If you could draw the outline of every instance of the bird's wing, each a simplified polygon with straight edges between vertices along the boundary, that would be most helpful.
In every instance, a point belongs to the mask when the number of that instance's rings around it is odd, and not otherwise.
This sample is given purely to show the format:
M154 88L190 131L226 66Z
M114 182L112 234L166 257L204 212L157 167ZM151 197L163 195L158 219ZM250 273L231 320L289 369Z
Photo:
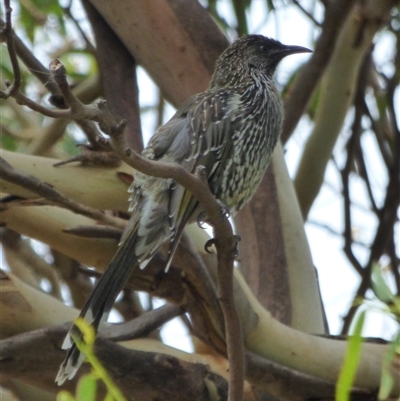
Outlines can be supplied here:
M145 153L152 158L159 160L175 162L180 164L191 173L195 173L197 166L204 166L209 183L223 161L231 157L233 151L232 147L231 132L236 129L239 121L236 117L238 107L232 107L233 103L240 103L240 95L230 90L223 89L198 95L188 100L177 112L169 122L159 129L151 140ZM190 192L172 181L169 191L169 214L170 228L172 233L167 268L168 268L186 223L191 219L198 205L197 201Z

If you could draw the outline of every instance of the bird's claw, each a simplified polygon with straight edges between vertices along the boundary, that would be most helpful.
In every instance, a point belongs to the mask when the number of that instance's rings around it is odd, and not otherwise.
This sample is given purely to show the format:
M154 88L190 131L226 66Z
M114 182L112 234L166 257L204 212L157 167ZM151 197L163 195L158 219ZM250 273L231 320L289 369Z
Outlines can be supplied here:
M241 237L238 235L233 235L235 243L233 250L232 251L233 258L231 259L235 259L239 256L239 252L238 245L241 240Z
M216 239L212 238L207 241L206 242L204 246L205 251L210 254L213 253L210 250L210 249L214 244L215 246L215 240Z
M205 212L200 212L197 218L197 221L198 227L202 229L206 229L207 227L206 228L207 221L207 217Z
M236 259L239 255L238 245L241 240L241 237L238 235L234 235L233 238L235 243L233 248L232 251L232 259ZM205 243L204 248L206 252L211 254L210 248L215 245L215 240L216 239L212 238Z

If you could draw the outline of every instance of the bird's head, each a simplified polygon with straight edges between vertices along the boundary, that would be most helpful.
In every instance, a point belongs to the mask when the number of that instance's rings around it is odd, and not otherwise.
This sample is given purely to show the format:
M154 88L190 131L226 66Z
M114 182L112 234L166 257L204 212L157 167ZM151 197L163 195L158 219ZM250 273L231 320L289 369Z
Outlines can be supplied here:
M210 85L211 88L220 87L226 87L239 84L247 79L251 76L251 72L255 69L267 77L272 77L279 62L285 57L292 54L311 52L309 49L299 46L291 46L285 45L278 41L261 35L248 35L238 39L225 50L217 60L214 73Z

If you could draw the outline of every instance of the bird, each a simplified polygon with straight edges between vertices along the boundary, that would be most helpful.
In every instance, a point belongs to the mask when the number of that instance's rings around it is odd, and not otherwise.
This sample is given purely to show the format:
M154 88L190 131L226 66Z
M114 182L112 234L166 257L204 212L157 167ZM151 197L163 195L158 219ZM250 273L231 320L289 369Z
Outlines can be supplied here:
M278 41L261 35L252 34L241 37L228 46L216 61L214 72L207 90L191 97L180 107L169 121L158 129L142 153L144 157L156 161L177 163L193 174L200 165L203 170L211 192L229 211L233 217L254 195L264 175L281 132L284 112L280 93L274 77L275 70L282 59L291 54L312 52L305 47L285 45ZM134 171L134 180L129 189L131 217L123 234L117 252L86 302L80 314L96 331L101 323L105 321L117 297L135 268L143 269L163 244L169 242L169 250L166 266L167 272L186 224L194 222L202 211L201 206L191 193L172 179L157 178ZM55 380L59 385L74 377L84 359L84 355L80 353L75 343L75 338L82 339L82 332L73 324L61 347L68 351Z

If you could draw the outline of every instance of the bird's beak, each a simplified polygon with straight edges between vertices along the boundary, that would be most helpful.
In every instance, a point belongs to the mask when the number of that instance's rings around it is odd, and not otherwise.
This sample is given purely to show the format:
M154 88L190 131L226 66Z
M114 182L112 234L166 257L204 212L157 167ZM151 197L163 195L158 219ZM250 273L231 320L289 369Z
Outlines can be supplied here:
M283 58L290 55L300 53L310 53L313 51L309 49L304 47L298 46L291 46L285 45L282 49L278 50L277 54L282 58Z

